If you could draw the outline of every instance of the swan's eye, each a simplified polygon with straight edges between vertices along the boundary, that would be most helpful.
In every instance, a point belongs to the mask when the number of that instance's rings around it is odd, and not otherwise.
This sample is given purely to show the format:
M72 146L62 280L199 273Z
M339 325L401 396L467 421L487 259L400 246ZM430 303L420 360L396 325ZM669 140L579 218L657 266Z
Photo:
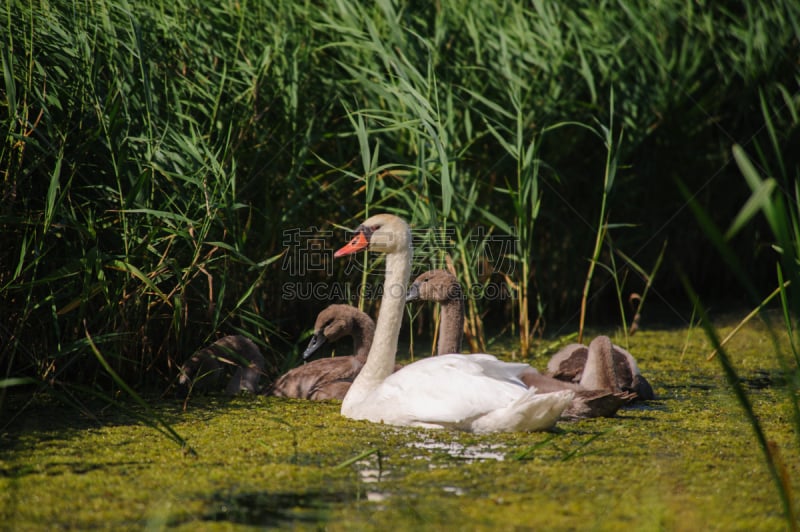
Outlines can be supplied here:
M374 225L370 226L370 230L372 231L376 231L380 229L381 227L381 225L379 224Z

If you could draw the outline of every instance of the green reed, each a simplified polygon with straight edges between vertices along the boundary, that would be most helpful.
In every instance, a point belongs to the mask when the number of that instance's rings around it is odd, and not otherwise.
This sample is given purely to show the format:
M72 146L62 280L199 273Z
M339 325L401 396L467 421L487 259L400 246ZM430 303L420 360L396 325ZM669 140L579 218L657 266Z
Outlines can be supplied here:
M598 262L608 219L642 224L684 204L671 179L674 165L698 169L688 179L720 166L729 153L718 141L717 123L734 132L749 131L762 87L796 107L790 76L799 10L791 1L743 2L744 17L728 8L667 0L655 2L582 2L575 6L455 1L407 6L388 1L243 2L214 5L199 1L118 3L98 0L69 5L11 0L0 7L3 139L0 148L0 228L6 244L0 248L0 384L18 390L31 379L45 388L87 382L109 390L120 388L85 343L88 330L113 372L134 388L168 388L183 358L222 334L242 331L269 352L268 372L276 373L315 313L329 301L284 296L288 283L344 281L344 270L295 272L293 229L340 238L342 228L367 212L385 210L404 215L423 236L417 268L452 265L466 290L471 349L485 349L492 317L511 315L524 354L548 322L572 315L581 300L586 257ZM505 256L485 268L492 237L513 235L520 247ZM495 284L518 288L516 300L481 298L479 289ZM632 229L616 242L618 249L635 249L650 237ZM772 132L779 138L791 119L772 113ZM636 199L652 190L665 209L648 208ZM591 213L591 229L576 223L576 214ZM670 252L692 249L700 237L690 240ZM636 256L637 263L655 263L655 256ZM586 307L581 329L594 318Z

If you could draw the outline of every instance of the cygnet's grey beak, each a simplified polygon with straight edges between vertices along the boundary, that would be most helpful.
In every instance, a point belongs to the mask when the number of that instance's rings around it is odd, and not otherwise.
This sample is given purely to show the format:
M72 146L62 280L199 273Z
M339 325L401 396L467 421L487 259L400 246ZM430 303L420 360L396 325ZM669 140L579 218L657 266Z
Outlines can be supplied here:
M406 297L406 302L414 301L419 299L419 288L418 284L414 283L408 290Z
M309 344L303 354L303 360L306 361L320 348L324 345L327 339L322 332L318 332L313 335L310 340Z

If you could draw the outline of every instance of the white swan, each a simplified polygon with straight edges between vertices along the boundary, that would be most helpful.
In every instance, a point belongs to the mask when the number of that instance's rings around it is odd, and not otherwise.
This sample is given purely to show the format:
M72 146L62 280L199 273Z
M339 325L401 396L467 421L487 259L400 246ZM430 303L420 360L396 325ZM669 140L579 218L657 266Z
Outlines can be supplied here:
M372 347L364 367L351 386L343 401L341 412L345 417L402 426L433 428L449 428L477 432L546 430L552 427L575 394L570 390L537 395L535 388L528 389L518 377L529 365L503 362L488 354L463 355L449 354L417 361L394 373L396 351L406 298L406 287L410 278L412 250L409 226L401 218L388 214L379 214L368 219L358 228L352 241L334 254L336 258L365 249L386 253L383 297Z

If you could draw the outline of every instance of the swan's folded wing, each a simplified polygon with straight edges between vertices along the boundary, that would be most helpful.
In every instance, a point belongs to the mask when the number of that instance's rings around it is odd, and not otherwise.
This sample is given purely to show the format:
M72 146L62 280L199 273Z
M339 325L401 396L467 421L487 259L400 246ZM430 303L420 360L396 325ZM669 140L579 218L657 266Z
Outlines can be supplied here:
M275 396L307 399L317 399L316 391L328 384L341 381L352 381L364 365L355 356L344 356L340 357L318 359L290 370L276 380L267 393ZM330 398L326 394L318 398Z
M457 428L468 425L476 418L496 409L505 407L525 393L527 389L516 375L528 365L522 364L511 364L499 361L493 355L444 355L421 360L407 366L388 377L374 393L371 403L382 412L381 417L387 423L428 426L433 425Z

